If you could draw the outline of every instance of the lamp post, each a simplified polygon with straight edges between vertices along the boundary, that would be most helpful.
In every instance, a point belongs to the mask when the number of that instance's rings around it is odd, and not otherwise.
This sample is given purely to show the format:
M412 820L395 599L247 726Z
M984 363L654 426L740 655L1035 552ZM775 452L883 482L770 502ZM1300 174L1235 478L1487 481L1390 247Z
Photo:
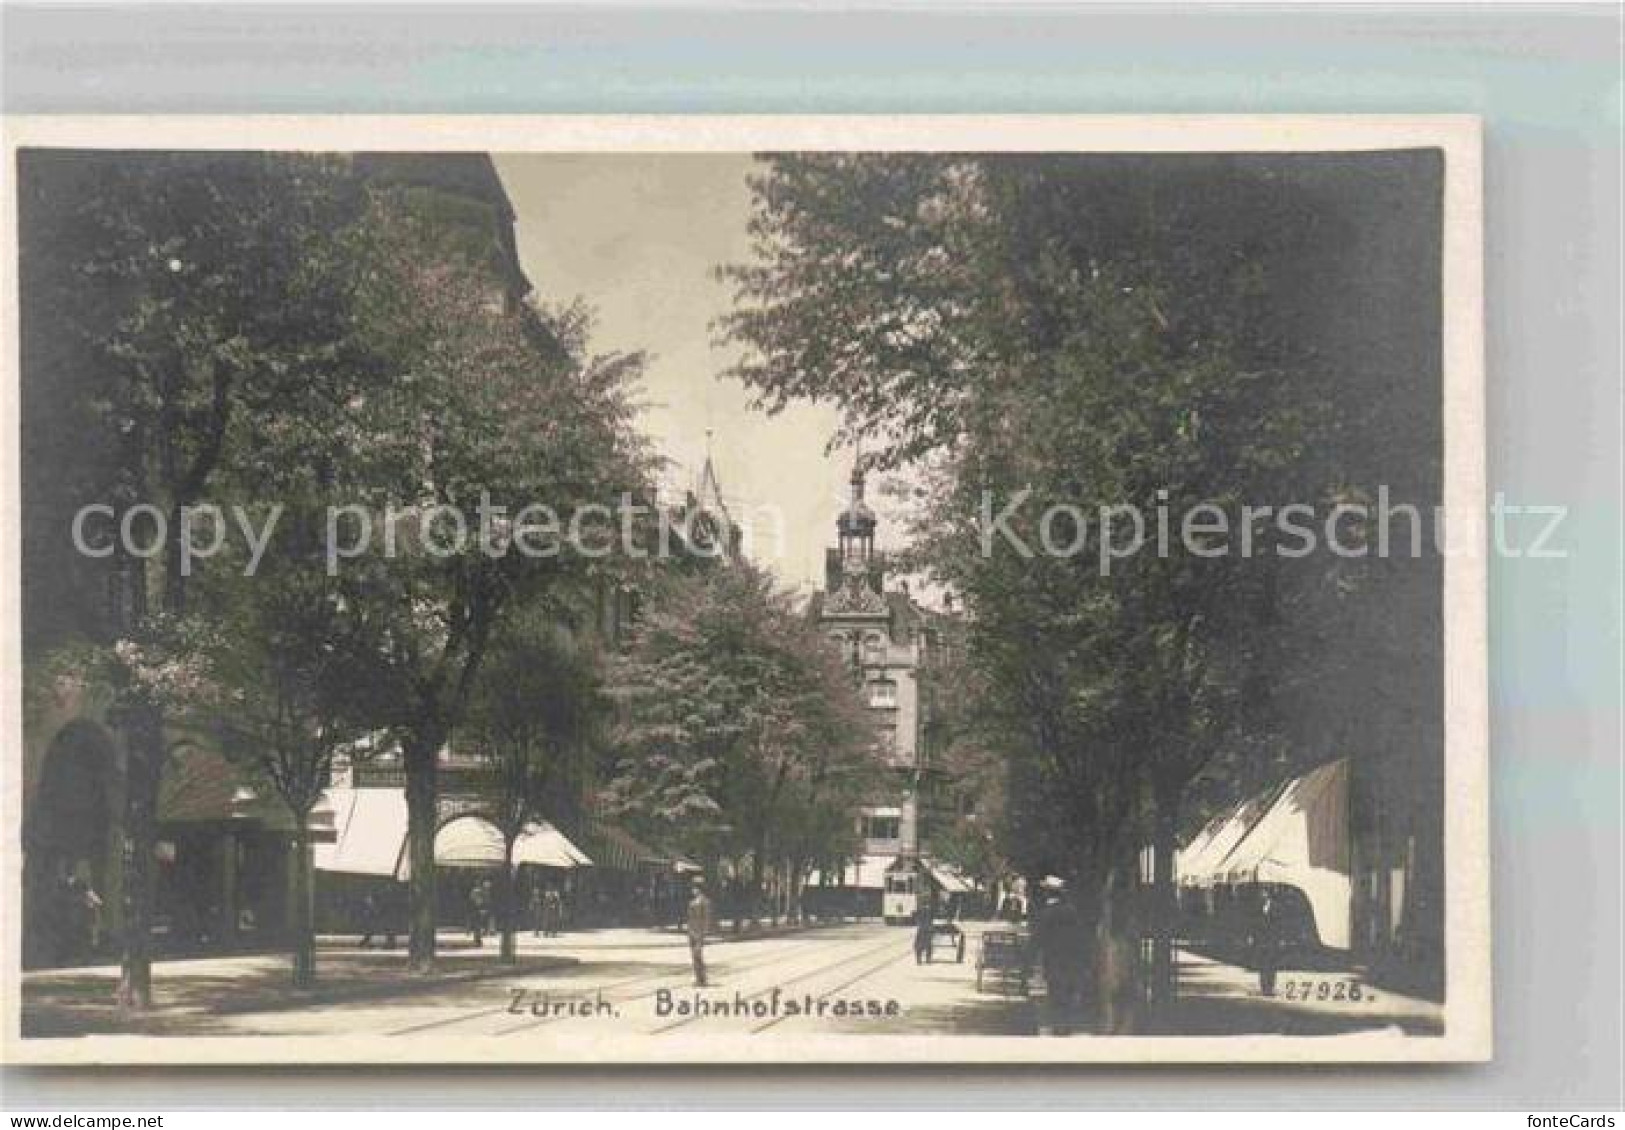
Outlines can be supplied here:
M335 811L325 791L310 811L306 824L310 843L332 843L336 841Z
M257 790L248 785L240 785L233 791L228 808L230 825L228 829L222 871L221 920L216 927L223 942L233 943L237 940L241 918L241 875L244 851L243 832L248 822L257 817L260 798Z
M294 982L299 987L313 983L315 976L314 912L315 908L314 844L320 842L330 843L336 841L335 812L324 791L301 819L297 816L290 848L292 855L289 878L289 924L293 947Z

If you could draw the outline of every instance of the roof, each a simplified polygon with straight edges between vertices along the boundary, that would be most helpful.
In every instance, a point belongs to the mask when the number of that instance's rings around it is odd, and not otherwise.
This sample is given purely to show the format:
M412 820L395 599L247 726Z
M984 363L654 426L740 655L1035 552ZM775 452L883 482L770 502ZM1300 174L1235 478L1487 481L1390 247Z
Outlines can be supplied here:
M432 188L477 200L495 208L503 219L511 221L515 218L514 209L490 156L484 153L454 152L367 152L355 154L353 161L355 169L370 180L386 183Z
M496 221L492 233L500 248L501 268L515 295L523 296L533 289L520 264L514 232L515 210L490 156L484 153L450 152L374 152L356 154L353 159L354 169L371 181L383 184L428 189L473 201L493 210Z
M871 533L875 530L877 523L875 512L861 499L853 499L842 511L837 520L838 532L848 536Z
M159 824L200 824L232 820L254 822L275 827L291 828L291 817L272 789L258 779L248 767L235 764L214 747L188 742L172 751L161 776L158 809Z
M176 749L161 777L158 810L159 823L182 823L205 822L230 819L232 812L232 798L242 783L237 771L217 751L189 744Z

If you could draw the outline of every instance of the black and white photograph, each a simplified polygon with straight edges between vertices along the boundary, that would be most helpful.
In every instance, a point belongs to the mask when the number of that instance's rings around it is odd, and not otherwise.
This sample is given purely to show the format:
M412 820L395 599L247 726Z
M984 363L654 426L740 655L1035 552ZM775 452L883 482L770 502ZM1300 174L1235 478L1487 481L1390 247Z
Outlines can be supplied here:
M1484 1060L1491 1050L1484 552L1539 554L1545 524L1484 490L1479 128L1475 118L366 120L22 120L12 132L18 493L20 753L8 759L8 1059L50 1063L1428 1062Z

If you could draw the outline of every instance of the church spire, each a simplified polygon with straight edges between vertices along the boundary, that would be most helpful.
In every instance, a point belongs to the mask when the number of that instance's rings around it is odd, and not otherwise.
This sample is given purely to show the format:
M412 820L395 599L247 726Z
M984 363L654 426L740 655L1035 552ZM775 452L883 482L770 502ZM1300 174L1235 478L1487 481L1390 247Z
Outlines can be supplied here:
M729 557L736 555L741 549L741 533L735 523L724 499L711 451L713 431L707 427L705 459L697 481L689 493L686 507L691 535L696 543L706 548L707 552Z
M850 497L847 505L837 519L837 527L843 553L851 549L861 549L866 557L872 550L877 520L874 512L865 501L865 474L860 453L855 457L850 478Z
M866 477L861 448L855 451L850 478L850 497L836 520L838 543L826 552L826 587L829 594L826 610L832 613L852 613L875 614L883 612L883 561L875 549L876 515L865 499Z
M718 476L716 472L712 454L713 429L707 428L705 432L706 440L705 458L696 491L697 504L700 510L711 512L722 524L725 529L731 526L732 519L723 497Z

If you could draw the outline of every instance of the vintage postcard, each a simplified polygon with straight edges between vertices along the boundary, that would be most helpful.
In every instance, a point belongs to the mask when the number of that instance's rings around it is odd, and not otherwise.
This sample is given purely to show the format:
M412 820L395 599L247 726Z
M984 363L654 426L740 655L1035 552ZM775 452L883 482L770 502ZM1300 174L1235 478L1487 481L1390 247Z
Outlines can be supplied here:
M1479 122L1452 117L62 118L7 121L5 495L5 1057L31 1063L1427 1062L1491 1055Z

